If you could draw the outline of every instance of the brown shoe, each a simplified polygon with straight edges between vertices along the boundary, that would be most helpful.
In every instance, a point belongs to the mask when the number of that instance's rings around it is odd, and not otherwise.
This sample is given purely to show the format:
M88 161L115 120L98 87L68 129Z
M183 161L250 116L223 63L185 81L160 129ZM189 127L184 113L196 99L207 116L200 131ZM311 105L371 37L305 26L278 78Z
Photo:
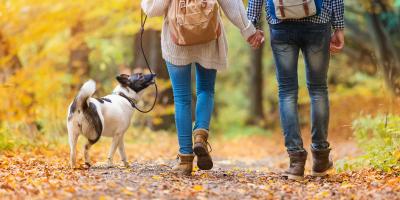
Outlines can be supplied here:
M187 175L187 176L191 175L193 168L193 166L194 154L178 154L177 157L177 163L172 169L172 171L178 174L183 175Z
M288 152L290 160L290 164L288 169L284 172L284 176L288 177L288 179L295 180L303 180L304 177L305 165L307 157L307 152L305 151L301 152Z
M312 153L313 157L312 176L325 176L329 170L333 168L333 162L330 158L329 156L331 149L319 150L318 150L311 148Z
M206 145L209 145L208 140L207 142L209 133L208 130L202 129L196 129L194 132L194 153L196 154L197 158L197 166L202 170L208 170L212 169L213 165L212 159L209 153L208 146Z

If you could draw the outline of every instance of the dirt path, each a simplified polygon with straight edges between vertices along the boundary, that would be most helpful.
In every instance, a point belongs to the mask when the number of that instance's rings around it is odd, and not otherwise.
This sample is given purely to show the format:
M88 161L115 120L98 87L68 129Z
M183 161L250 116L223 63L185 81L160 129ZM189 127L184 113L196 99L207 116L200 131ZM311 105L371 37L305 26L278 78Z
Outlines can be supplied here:
M26 154L8 154L1 157L0 188L1 199L44 199L48 198L71 199L191 199L313 199L398 199L400 195L400 178L392 174L382 174L375 171L364 171L338 174L334 173L324 179L307 176L303 182L290 181L280 176L278 172L272 172L268 169L271 162L284 158L257 160L239 160L235 161L217 159L213 171L195 171L191 177L179 177L168 172L173 161L169 160L161 160L149 162L133 162L130 168L121 168L103 169L95 167L91 169L70 170L65 165L65 159L66 153L56 154L42 150Z
M127 153L131 164L130 168L123 168L117 167L109 169L96 168L72 170L67 167L68 159L68 149L67 145L9 152L0 152L0 199L158 199L314 199L400 199L400 172L382 173L371 170L343 173L334 172L324 179L307 176L303 182L293 182L280 176L280 172L287 167L288 159L283 146L282 136L278 133L268 136L256 135L231 139L220 137L214 137L211 142L214 150L212 154L215 160L215 168L210 171L195 171L191 177L181 177L171 174L169 170L177 151L176 136L167 133L137 134L131 138L127 138ZM333 147L333 157L335 161L349 156L352 157L360 153L351 137L351 121L361 114L383 112L387 109L383 106L375 106L381 99L372 99L367 101L353 97L332 105L336 114L332 116L331 132L330 139ZM104 161L110 143L109 139L102 139L94 148L91 153L94 163ZM309 144L309 129L306 125L302 130L306 148ZM310 163L310 157L306 167L309 175ZM83 163L80 151L79 158L79 163Z

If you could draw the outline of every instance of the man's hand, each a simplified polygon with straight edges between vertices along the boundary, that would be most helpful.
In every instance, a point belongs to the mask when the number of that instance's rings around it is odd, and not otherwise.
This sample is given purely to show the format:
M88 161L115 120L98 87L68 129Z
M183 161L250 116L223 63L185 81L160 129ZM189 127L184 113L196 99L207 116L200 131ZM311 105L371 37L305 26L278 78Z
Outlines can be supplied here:
M260 30L257 30L255 34L249 37L247 41L251 46L253 49L257 49L261 47L260 46L264 43L265 38L264 37L264 32Z
M330 52L334 54L336 53L340 53L343 49L345 45L344 35L344 31L342 30L335 30L335 31L331 38L330 47Z

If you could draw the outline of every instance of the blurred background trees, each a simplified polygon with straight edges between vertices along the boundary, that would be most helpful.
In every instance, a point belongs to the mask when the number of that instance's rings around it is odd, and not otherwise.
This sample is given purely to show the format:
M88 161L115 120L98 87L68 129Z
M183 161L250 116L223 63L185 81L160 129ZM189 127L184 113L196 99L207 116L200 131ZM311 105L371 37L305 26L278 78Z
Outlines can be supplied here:
M19 132L36 136L47 132L65 134L64 120L67 107L80 85L90 77L98 81L98 96L107 94L115 85L114 77L119 73L147 70L139 47L140 11L140 1L124 0L100 1L12 0L0 0L0 100L0 131L13 133ZM346 26L347 46L344 53L333 57L329 79L333 96L356 91L387 96L391 93L400 96L400 0L358 0L346 2ZM279 125L277 105L277 90L274 65L268 40L268 27L265 23L266 43L264 48L256 51L250 49L240 35L238 30L225 20L229 43L229 70L219 74L217 85L216 106L213 128L217 132L245 134L249 132L265 132L265 128L270 129ZM160 45L160 30L162 18L149 19L144 36L144 49L151 66L158 75L158 82L161 88L159 104L151 115L138 115L135 125L157 129L173 129L173 99L167 71L161 56ZM307 107L309 101L305 87L300 90L300 107ZM299 83L305 86L304 67L300 67ZM151 102L153 93L149 90L147 98ZM302 118L302 124L307 124L307 118ZM146 100L141 106L150 104ZM309 113L302 113L305 117Z
M347 41L350 44L346 50L347 55L355 59L358 59L373 68L377 68L383 72L384 78L389 89L396 95L400 95L400 17L399 1L387 0L379 0L363 1L355 1L347 2L346 11L346 21L348 36ZM376 70L375 70L370 71L373 75Z

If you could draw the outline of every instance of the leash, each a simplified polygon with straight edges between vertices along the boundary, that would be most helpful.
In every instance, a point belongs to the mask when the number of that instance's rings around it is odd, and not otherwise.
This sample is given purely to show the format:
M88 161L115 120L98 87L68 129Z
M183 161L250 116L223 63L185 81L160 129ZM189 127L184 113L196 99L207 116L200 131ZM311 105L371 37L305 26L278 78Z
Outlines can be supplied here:
M124 98L130 103L133 108L137 109L136 106L137 101L134 99L129 98L129 97L122 92L120 92L117 94Z
M154 74L150 66L147 58L143 47L143 37L145 29L145 27L144 29L147 19L147 15L144 14L143 10L141 10L141 19L140 38L140 44L141 52L143 56L147 67L151 74ZM156 80L154 84L155 88L155 96L154 101L150 109L148 110L143 110L139 108L136 106L136 102L134 102L129 98L124 95L123 97L127 99L131 103L132 107L142 113L147 113L151 112L154 108L156 104L158 97L158 87L156 82ZM120 95L122 96L121 93Z

